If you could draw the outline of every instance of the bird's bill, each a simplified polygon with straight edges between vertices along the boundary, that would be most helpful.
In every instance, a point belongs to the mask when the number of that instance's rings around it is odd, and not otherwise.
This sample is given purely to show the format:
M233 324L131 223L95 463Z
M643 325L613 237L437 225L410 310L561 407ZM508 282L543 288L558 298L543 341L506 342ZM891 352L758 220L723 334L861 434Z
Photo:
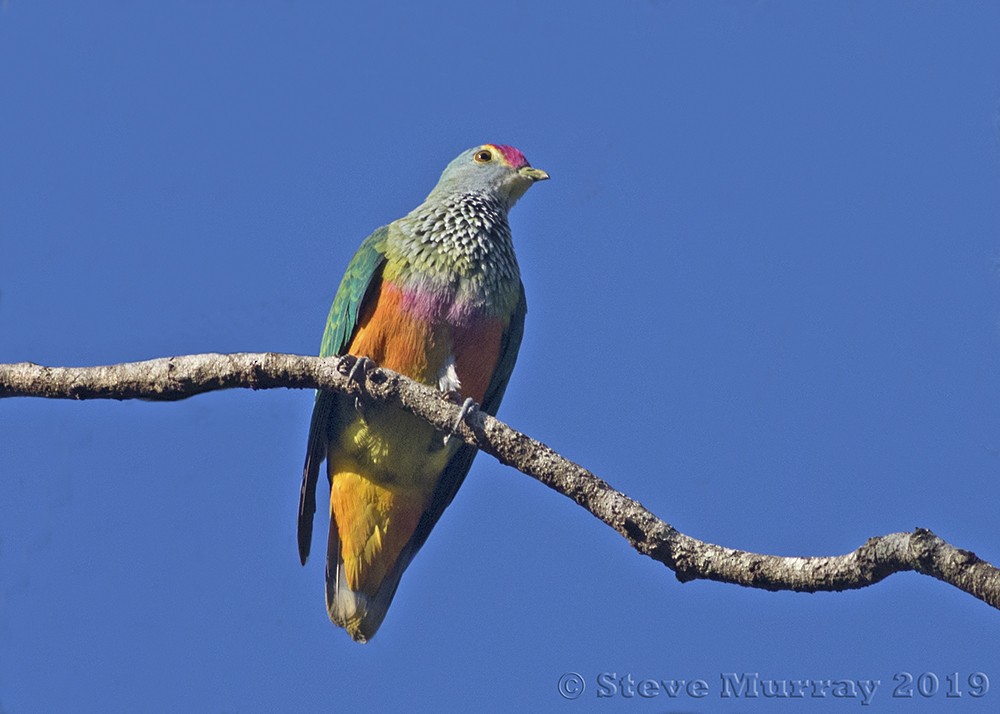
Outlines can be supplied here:
M543 170L528 166L524 166L517 171L520 175L533 181L537 181L546 180L550 178L548 173Z

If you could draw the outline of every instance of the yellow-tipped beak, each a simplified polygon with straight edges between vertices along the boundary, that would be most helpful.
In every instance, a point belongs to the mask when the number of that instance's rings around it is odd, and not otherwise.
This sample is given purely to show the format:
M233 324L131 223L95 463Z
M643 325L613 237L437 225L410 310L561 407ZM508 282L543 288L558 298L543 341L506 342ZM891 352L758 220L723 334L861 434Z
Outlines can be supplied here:
M548 173L543 170L528 166L524 166L518 170L519 174L534 181L546 180L550 178Z

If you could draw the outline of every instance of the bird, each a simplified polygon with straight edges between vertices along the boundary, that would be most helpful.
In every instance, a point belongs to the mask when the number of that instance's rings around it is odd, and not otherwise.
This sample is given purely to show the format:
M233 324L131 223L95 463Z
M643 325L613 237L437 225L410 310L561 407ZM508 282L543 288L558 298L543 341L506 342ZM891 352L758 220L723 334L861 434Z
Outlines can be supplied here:
M351 376L365 359L463 400L462 416L475 407L495 417L515 364L524 330L526 300L508 221L508 211L534 183L550 178L545 171L531 166L521 151L507 144L485 144L465 150L447 165L427 199L408 214L376 230L363 241L347 267L332 304L321 343L320 356L352 355L358 358ZM416 416L386 405L364 404L338 392L317 391L312 414L298 508L298 552L304 566L310 553L319 469L325 459L330 490L330 519L326 567L326 602L329 618L359 643L370 641L382 623L404 572L459 489L478 450L439 431Z

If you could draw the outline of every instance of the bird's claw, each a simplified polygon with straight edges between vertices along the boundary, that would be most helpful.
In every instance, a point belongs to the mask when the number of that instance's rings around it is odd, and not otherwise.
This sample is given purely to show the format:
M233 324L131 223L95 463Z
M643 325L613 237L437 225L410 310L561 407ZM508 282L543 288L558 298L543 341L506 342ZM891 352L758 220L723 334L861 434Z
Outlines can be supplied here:
M347 375L348 381L357 383L362 390L364 388L365 380L365 376L370 367L374 364L370 359L364 356L360 356L355 361ZM360 398L356 396L354 401L355 409L360 416L365 417L361 403Z
M451 430L444 438L444 445L448 446L462 423L467 416L473 412L479 409L479 405L471 398L466 398L463 402L458 416Z

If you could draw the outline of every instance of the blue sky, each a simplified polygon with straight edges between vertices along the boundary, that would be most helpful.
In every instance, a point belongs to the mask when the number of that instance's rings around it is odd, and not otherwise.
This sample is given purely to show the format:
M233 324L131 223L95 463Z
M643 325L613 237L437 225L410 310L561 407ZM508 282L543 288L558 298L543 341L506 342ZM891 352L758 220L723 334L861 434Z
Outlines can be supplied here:
M785 555L829 555L851 551L871 536L923 526L995 563L1000 561L997 508L1000 497L1000 200L1000 6L993 3L818 2L415 3L219 2L54 3L6 0L0 20L0 360L85 366L206 351L315 352L341 272L363 236L421 202L450 158L479 142L512 143L553 176L521 200L510 218L530 304L525 341L500 417L590 468L687 534L732 547ZM483 455L404 580L384 625L371 645L357 646L325 617L322 557L300 568L295 551L295 511L312 395L296 391L232 391L172 404L3 400L0 413L0 713L349 711L758 712L796 704L721 696L723 674L758 672L763 679L879 679L868 711L996 711L1000 697L1000 613L935 579L905 573L864 591L836 594L769 593L704 582L681 584L571 502ZM706 680L707 698L596 696L604 673L643 679ZM904 674L934 673L941 687L933 697L893 698ZM582 674L587 689L573 702L559 696L557 682L567 671ZM855 711L861 702L807 698L802 711ZM967 681L985 672L995 689L973 699ZM964 696L945 698L953 672Z

